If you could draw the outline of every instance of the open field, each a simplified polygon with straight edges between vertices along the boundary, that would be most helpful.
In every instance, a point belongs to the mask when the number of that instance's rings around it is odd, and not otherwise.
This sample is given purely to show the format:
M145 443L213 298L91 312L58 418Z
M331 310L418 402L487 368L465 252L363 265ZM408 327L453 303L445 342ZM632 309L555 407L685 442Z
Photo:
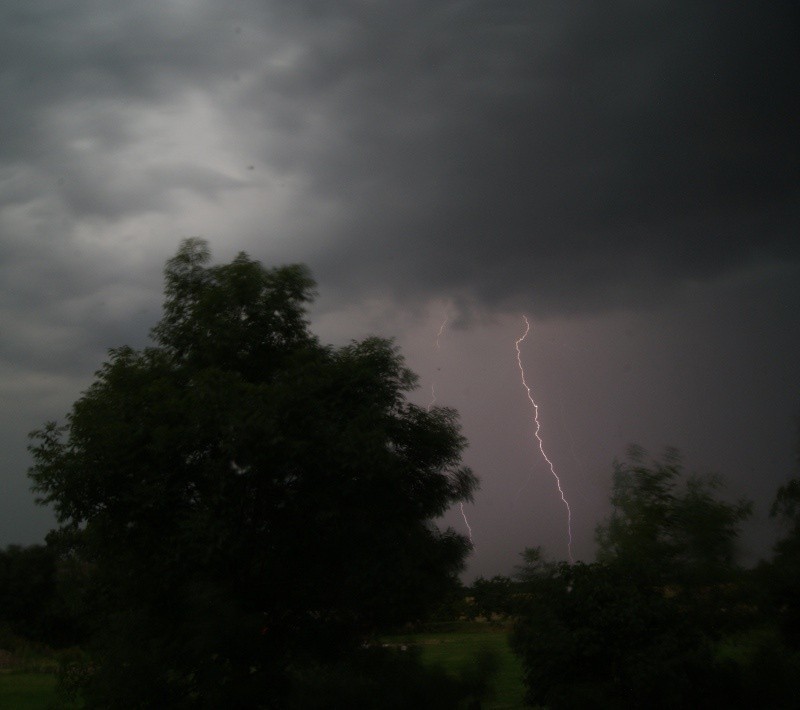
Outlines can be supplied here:
M496 659L497 669L491 679L493 695L484 706L487 710L510 710L524 708L523 699L522 671L518 660L509 647L507 629L494 627L484 624L459 624L455 630L398 635L384 638L386 643L414 645L420 649L422 660L427 664L440 666L450 674L459 675L462 670L473 666L480 654L488 652ZM35 673L0 673L0 708L18 710L73 710L80 707L76 705L66 706L57 704L55 674Z
M415 645L420 648L423 661L432 665L438 665L454 675L458 675L462 668L471 666L480 653L488 651L495 656L497 663L497 670L492 679L493 695L483 707L493 710L508 710L526 707L523 702L524 690L522 679L522 670L519 660L513 653L508 644L508 630L483 624L459 624L457 630L392 636L384 639L386 643Z
M65 709L65 705L56 705L57 698L55 690L56 686L56 674L38 673L1 673L0 678L0 708L12 710L52 710L57 707Z

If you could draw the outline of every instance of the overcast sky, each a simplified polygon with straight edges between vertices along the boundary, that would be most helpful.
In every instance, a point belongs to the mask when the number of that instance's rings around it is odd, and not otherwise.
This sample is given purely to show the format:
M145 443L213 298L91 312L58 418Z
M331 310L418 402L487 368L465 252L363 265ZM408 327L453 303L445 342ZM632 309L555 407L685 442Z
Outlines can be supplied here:
M370 334L393 336L422 380L414 401L458 408L470 446L467 456L483 487L466 511L476 545L467 576L510 572L524 546L543 545L552 558L566 559L566 511L533 437L532 411L521 382L514 347L528 316L533 328L520 347L528 384L539 406L542 439L571 505L576 558L592 560L594 528L607 512L613 460L633 441L657 454L668 444L682 449L689 470L720 472L732 498L749 497L757 506L743 545L752 560L767 551L774 530L766 514L777 487L795 473L796 418L800 411L800 139L800 30L796 3L663 2L419 1L270 2L266 0L127 2L31 0L0 5L0 544L40 542L54 520L29 493L27 433L49 419L62 419L113 345L143 346L160 313L163 265L185 236L205 236L219 262L242 250L269 265L305 261L319 283L312 326L323 340L339 344ZM467 531L457 508L445 522Z

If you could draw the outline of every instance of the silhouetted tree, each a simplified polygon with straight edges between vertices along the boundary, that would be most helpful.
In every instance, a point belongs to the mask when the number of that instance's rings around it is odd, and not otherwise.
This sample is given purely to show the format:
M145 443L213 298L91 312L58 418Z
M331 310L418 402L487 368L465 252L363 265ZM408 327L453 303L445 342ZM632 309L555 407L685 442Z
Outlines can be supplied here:
M56 557L47 547L38 545L27 547L12 545L0 552L0 623L5 624L12 633L34 640L43 641L47 635L47 627L54 603L56 584Z
M57 647L74 644L83 639L78 616L69 599L72 589L68 580L68 566L53 549L42 545L23 546L11 545L0 551L0 629L8 632L21 643L33 641Z
M766 576L779 625L785 642L794 650L800 650L800 478L795 477L779 488L771 510L771 516L779 520L783 527L782 535L774 547L774 556L767 568ZM795 468L800 472L800 428L798 428L797 458Z
M553 708L716 707L735 700L736 688L730 666L717 660L715 645L723 632L742 622L737 603L735 547L739 524L751 512L748 502L731 504L716 500L712 494L719 486L719 479L693 477L685 481L678 453L669 450L661 462L646 463L643 451L634 447L627 462L616 464L610 518L598 528L599 562L592 564L545 563L538 549L527 550L518 578L522 586L519 612L512 639L514 648L522 658L529 701Z
M511 578L500 575L496 575L489 579L478 577L473 584L469 592L473 599L473 605L477 615L482 616L491 621L496 617L507 617L512 613L513 609L515 586Z
M461 536L432 524L453 502L470 499L476 480L459 462L464 444L452 409L416 407L404 398L417 381L389 341L372 338L337 349L321 345L309 331L305 310L315 284L301 265L267 269L242 253L226 265L210 266L206 243L192 238L167 264L164 315L152 332L156 345L140 350L115 348L87 391L75 402L64 426L51 423L33 434L31 476L42 503L53 505L61 527L52 537L93 569L99 669L87 690L90 703L120 707L269 707L281 704L302 666L340 659L378 627L423 616L456 581L470 544Z
M722 488L721 477L714 475L692 475L685 478L681 457L675 449L667 449L662 461L647 462L644 450L633 445L629 450L627 461L615 463L611 501L613 509L607 521L597 527L598 561L615 563L640 575L653 584L675 584L683 587L722 583L735 570L739 525L752 513L752 503L743 500L733 504L716 499L714 494Z

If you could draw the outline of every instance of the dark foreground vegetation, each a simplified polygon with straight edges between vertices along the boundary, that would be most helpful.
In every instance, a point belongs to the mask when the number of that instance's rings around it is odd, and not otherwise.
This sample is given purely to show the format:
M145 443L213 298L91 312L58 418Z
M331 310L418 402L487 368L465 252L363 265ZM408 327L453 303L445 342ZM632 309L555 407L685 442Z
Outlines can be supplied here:
M242 253L229 264L210 266L207 244L193 238L166 264L164 315L152 331L154 345L143 350L116 347L61 426L51 421L33 435L31 477L42 502L53 506L60 526L47 541L73 567L92 666L81 678L80 691L89 707L313 707L312 701L351 707L425 707L444 707L468 698L471 691L409 658L368 643L380 631L430 614L456 586L470 543L452 530L439 530L434 523L453 503L470 499L477 480L459 461L465 444L452 409L416 407L405 399L416 380L390 342L371 338L339 348L322 345L309 330L305 308L313 295L313 281L301 265L267 269Z
M715 498L718 479L692 477L683 481L681 461L669 451L662 462L646 463L643 452L633 449L628 462L617 466L612 496L613 514L598 530L598 563L587 564L544 563L537 550L529 550L519 574L518 601L512 644L522 659L530 702L553 708L754 708L800 708L800 647L796 624L798 579L790 570L798 561L789 550L800 531L795 509L796 492L791 486L780 490L776 512L787 518L789 531L772 562L748 571L736 565L736 540L739 524L751 511L748 503L728 504Z
M771 560L747 571L737 564L736 541L751 505L724 501L717 478L687 476L675 451L654 462L637 448L615 469L611 516L598 528L598 562L574 565L545 560L538 548L527 549L515 576L479 579L468 589L457 580L470 546L466 539L433 523L450 505L470 499L477 480L459 461L464 444L454 411L437 407L427 411L405 400L416 380L390 342L371 338L339 349L323 345L309 332L305 311L314 284L301 266L266 269L242 253L230 264L211 267L205 242L188 239L167 266L165 310L148 349L116 348L62 424L49 423L32 435L32 480L40 502L53 506L59 523L45 545L0 551L0 698L39 695L28 707L144 708L502 708L528 703L542 708L800 708L800 482L794 480L779 490L773 513L785 527Z

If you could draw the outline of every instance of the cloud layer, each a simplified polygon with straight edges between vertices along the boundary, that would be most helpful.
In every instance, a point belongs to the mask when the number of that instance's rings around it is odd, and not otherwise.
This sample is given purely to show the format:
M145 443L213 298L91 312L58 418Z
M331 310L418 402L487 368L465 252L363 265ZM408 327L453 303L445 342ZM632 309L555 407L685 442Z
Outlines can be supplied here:
M448 294L496 307L530 298L548 312L599 310L645 300L688 279L706 279L760 260L798 260L798 146L794 121L800 109L796 8L789 2L749 8L722 3L590 4L452 2L368 3L236 3L223 13L210 3L173 2L154 7L138 2L114 9L103 3L79 2L55 11L46 2L6 11L3 34L4 95L2 163L5 213L40 205L39 219L60 224L66 237L87 221L117 229L126 218L178 212L187 196L210 203L249 189L251 214L238 229L255 250L286 239L278 256L299 254L340 297L355 298L379 291L407 297Z

